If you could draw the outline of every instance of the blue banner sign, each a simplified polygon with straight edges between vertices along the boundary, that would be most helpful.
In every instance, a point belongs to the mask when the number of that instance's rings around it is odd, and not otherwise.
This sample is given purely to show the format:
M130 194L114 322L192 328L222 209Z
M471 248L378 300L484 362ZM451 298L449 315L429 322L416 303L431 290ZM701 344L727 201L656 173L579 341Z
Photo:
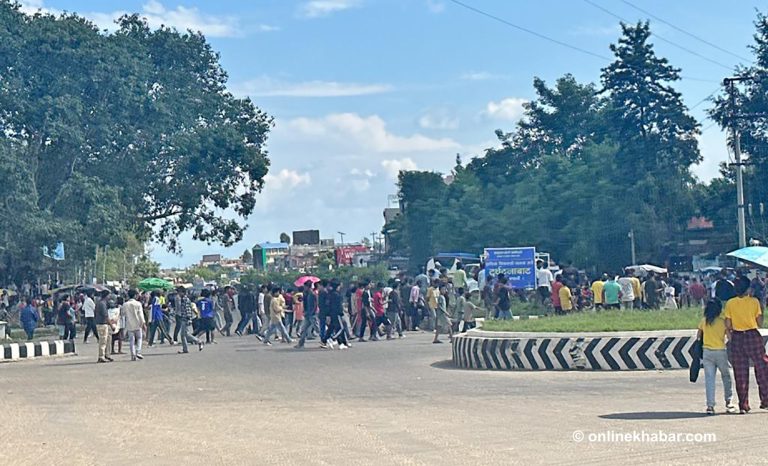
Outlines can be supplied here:
M534 289L536 284L535 271L535 247L524 247L522 248L491 248L485 249L485 268L486 274L495 277L501 272L508 278L510 286L515 289Z

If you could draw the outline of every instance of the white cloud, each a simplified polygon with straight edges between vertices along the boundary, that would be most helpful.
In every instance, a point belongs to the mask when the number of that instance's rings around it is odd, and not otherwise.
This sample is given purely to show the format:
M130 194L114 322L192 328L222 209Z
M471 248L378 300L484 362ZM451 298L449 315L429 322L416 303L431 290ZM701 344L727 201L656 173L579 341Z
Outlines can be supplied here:
M295 170L283 169L275 174L269 172L264 178L266 186L267 186L274 190L287 189L292 189L302 185L311 185L311 177L309 173L300 173Z
M445 4L442 2L435 0L427 0L426 4L429 11L436 14L441 13L445 10Z
M198 8L179 5L172 9L166 8L159 0L150 0L142 5L142 11L138 14L147 20L150 27L154 29L158 28L162 25L175 28L181 31L191 30L201 32L208 37L231 37L239 35L241 31L238 20L232 16L218 16L203 14ZM117 29L116 20L129 12L124 10L118 10L110 12L81 12L80 14L90 20L100 28L112 31ZM23 0L22 5L22 11L28 14L32 14L38 11L53 14L60 14L61 10L52 9L45 6L44 0Z
M417 164L410 158L406 158L400 159L394 159L382 160L381 165L387 174L393 179L397 179L398 175L400 171L405 171L418 170Z
M459 118L451 115L446 111L437 111L433 112L430 112L423 115L419 118L418 123L420 127L426 129L449 130L453 130L458 129L460 123Z
M477 81L482 81L502 79L505 76L483 71L479 72L472 72L464 73L461 77L462 80Z
M349 9L359 7L361 3L360 0L313 0L303 3L300 7L300 15L307 18L316 18L330 15L330 14Z
M434 139L420 134L408 136L399 136L389 132L383 119L377 115L364 117L354 113L342 113L338 114L331 114L321 118L299 118L289 121L288 126L308 136L332 138L342 142L353 143L364 150L382 153L413 152L425 152L457 149L461 145L449 138Z
M276 32L281 30L282 29L278 26L271 25L265 24L260 24L256 26L256 30L259 32Z
M523 106L527 101L526 99L518 98L507 98L497 102L492 101L487 104L485 114L492 118L504 120L517 121L523 114L524 110Z
M266 77L257 78L232 87L232 91L237 95L246 95L258 97L340 97L378 94L391 91L393 87L387 84L377 84L345 83L341 82L316 80L312 81L293 83L284 82Z

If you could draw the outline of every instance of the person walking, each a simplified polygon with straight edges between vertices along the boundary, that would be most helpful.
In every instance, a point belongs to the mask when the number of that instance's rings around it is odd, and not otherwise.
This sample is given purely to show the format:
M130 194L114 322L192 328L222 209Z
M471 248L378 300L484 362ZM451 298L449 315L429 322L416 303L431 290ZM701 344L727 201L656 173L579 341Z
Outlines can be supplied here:
M437 305L436 314L434 325L434 335L433 344L443 343L439 338L441 327L448 327L449 341L453 341L453 330L451 320L448 311L448 296L449 294L447 285L441 285L438 289Z
M203 350L203 343L188 331L189 325L193 317L192 303L187 294L187 290L183 286L179 286L174 304L175 317L180 324L180 337L182 346L182 350L177 353L181 354L185 354L189 353L188 346L188 342L198 345L199 352Z
M98 358L97 363L113 362L113 359L109 356L108 352L111 347L111 329L108 310L108 303L109 291L103 291L100 295L96 304L94 320L97 332L98 340Z
M306 341L314 326L314 322L317 310L317 297L312 289L312 285L310 281L305 281L303 291L304 315L304 321L303 321L299 331L299 340L295 348L299 349L303 348Z
M30 341L34 338L34 334L39 318L38 311L33 305L33 300L29 297L24 299L26 304L20 314L20 322L27 336L27 340Z
M343 314L343 297L339 290L341 284L335 280L330 282L328 293L329 317L329 326L326 337L330 348L333 349L335 342L339 344L339 350L347 349L349 345L344 329L342 320Z
M386 320L388 321L387 332L387 339L389 340L393 339L393 331L398 332L398 338L404 338L403 325L400 316L402 308L402 304L400 291L401 283L399 280L395 280L392 285L392 289L388 295L386 309Z
M142 352L142 345L143 335L146 330L146 323L142 304L137 300L138 292L135 290L129 290L128 295L129 299L123 304L120 311L125 320L125 332L129 340L129 344L131 356L131 360L134 361L143 359Z
M224 293L220 298L220 304L224 318L224 325L221 330L222 335L229 337L231 334L231 327L234 321L233 316L236 306L233 298L235 291L232 286L226 286L224 289Z
M749 402L749 373L750 361L754 366L755 377L757 382L760 400L760 408L768 411L768 359L762 337L758 329L763 325L763 316L758 299L749 296L750 280L746 277L738 277L734 286L736 296L726 302L724 315L727 328L731 336L731 362L733 367L736 390L738 396L740 414L746 414L751 410Z
M201 292L201 297L197 303L201 318L201 324L195 337L205 332L207 344L215 344L216 321L215 318L215 307L212 299L211 298L211 289L204 288Z
M166 338L171 346L173 343L165 323L165 316L162 307L162 292L155 290L150 296L150 314L149 337L148 345L150 348L154 346L154 338L157 331L159 334L159 341L162 343Z
M496 318L503 320L511 320L513 317L511 311L511 294L507 277L502 275L499 279L499 282L496 291L496 299L495 306L497 310ZM562 277L560 274L557 278L556 284L559 283L562 287ZM559 291L560 287L553 286L553 291L556 287L558 291L558 300L559 298Z
M280 287L274 287L271 293L272 298L270 301L270 325L268 330L265 335L263 343L264 345L271 346L270 340L275 333L279 332L283 338L283 342L289 343L293 342L291 338L288 334L284 324L283 325L284 311L282 300L280 298Z
M95 322L95 313L96 305L93 297L95 293L91 290L86 292L83 302L82 308L84 313L85 321L84 337L83 341L84 345L88 343L88 338L91 333L91 331L98 340L97 328Z
M243 336L247 326L256 310L255 298L248 287L243 287L238 295L238 300L237 304L241 314L241 318L236 328L235 333L239 336Z
M701 320L698 327L697 338L703 342L703 363L705 375L706 405L706 414L715 415L715 400L716 374L719 369L724 391L726 411L730 414L736 413L736 409L732 402L733 392L725 340L727 331L725 319L722 312L722 304L717 300L708 301L704 310L704 316Z

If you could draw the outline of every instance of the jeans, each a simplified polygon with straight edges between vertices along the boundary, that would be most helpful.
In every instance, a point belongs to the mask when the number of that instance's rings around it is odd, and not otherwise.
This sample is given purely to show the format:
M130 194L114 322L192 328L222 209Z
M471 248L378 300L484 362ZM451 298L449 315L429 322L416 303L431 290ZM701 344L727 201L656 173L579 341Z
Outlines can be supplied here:
M271 322L268 330L264 338L264 342L265 344L269 343L272 336L279 331L284 341L289 343L293 341L288 334L286 329L281 320L277 322Z
M727 404L731 400L733 396L731 379L728 360L727 350L712 350L704 348L703 353L703 363L705 375L706 399L707 407L715 407L716 375L717 370L720 370L724 391L725 399Z
M129 339L130 349L131 356L135 358L137 354L141 355L143 332L141 328L136 330L132 330L126 331Z
M228 310L224 310L224 324L221 330L222 334L227 335L225 336L230 336L230 329L233 323L233 316L232 312Z
M294 327L294 312L290 312L286 311L285 316L285 325L290 336L293 333Z
M262 328L263 326L261 318L258 313L259 312L254 312L251 317L252 323L252 328L253 332L256 336L261 334L263 329Z
M161 343L164 339L168 339L169 343L173 343L168 333L164 320L158 319L159 320L154 320L150 323L149 334L149 346L153 345L154 341L155 334L159 329L159 339Z
M624 310L633 310L634 308L634 301L621 301L621 308Z
M236 328L236 333L243 333L250 319L250 313L241 311L241 318Z
M25 326L24 329L27 336L27 340L31 341L34 337L35 326Z
M91 332L95 335L98 340L99 337L95 323L95 317L86 317L85 319L84 340L82 341L86 342Z
M499 309L498 311L498 315L497 319L504 320L511 320L512 318L512 314L510 310L503 310Z
M177 318L177 322L180 322L180 333L183 353L188 353L188 342L195 344L200 344L200 341L194 336L188 333L188 320L181 318Z
M402 325L400 318L399 313L395 312L387 312L386 316L390 323L390 324L387 328L387 336L391 338L393 331L397 331L398 335L402 336L403 332Z
M298 346L303 347L307 338L311 332L314 325L315 315L306 315L302 323L301 327L299 331L299 339Z

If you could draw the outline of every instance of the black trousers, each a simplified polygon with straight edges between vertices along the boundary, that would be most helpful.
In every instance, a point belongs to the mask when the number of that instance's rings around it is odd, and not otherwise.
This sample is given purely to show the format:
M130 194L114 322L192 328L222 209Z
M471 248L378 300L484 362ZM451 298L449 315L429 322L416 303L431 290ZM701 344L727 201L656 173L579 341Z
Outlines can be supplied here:
M88 338L91 331L98 341L98 334L95 323L95 317L86 317L85 327L84 332L84 342L86 342Z

